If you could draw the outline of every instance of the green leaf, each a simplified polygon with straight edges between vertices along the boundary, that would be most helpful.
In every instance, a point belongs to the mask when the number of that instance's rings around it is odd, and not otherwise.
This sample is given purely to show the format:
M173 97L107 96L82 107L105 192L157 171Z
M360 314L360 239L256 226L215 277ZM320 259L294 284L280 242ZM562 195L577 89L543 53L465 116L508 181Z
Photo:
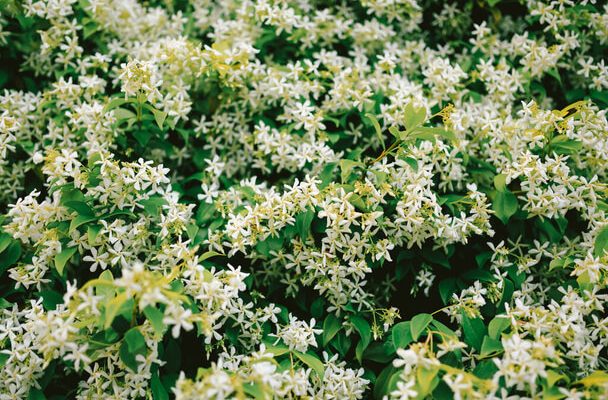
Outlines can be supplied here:
M102 227L101 225L90 225L88 226L87 227L87 237L89 245L92 246L94 245L97 237Z
M600 91L592 90L590 93L590 97L596 102L603 103L604 106L608 106L608 91Z
M473 374L478 377L484 379L491 379L498 370L496 364L491 360L483 360L477 365L473 371Z
M381 343L375 342L370 344L363 354L363 359L370 360L382 364L386 364L392 361L394 357L396 349L393 345L392 340Z
M401 139L402 135L408 131L401 131L395 126L393 126L388 128L389 132L390 133L397 139Z
M362 363L363 355L369 344L369 342L366 343L363 339L358 342L356 347L355 350L355 356L359 363Z
M548 75L549 75L555 78L560 84L561 86L562 82L561 77L557 68L553 68L546 71Z
M164 323L163 320L164 315L162 311L152 305L148 305L143 311L145 316L150 322L152 326L156 333L162 336L164 333L167 327Z
M77 246L72 248L67 248L63 250L54 257L55 267L59 275L63 275L63 272L66 264L69 260L77 251Z
M608 252L608 224L601 229L596 237L594 247L594 256L599 257L603 256L605 252Z
M199 227L195 224L191 223L186 226L186 230L188 237L190 240L194 240L196 237L199 231Z
M156 372L152 374L152 377L150 382L153 400L169 400L169 395L166 390L159 378L157 370Z
M497 316L491 320L488 326L488 334L492 339L499 340L501 335L506 329L510 327L510 320L506 317Z
M411 331L411 321L404 321L406 322L401 322L393 326L391 335L393 344L396 349L401 348L407 348L408 345L414 341Z
M45 310L55 310L56 306L63 303L63 298L62 294L58 293L57 291L51 290L44 290L37 293L42 299L42 303Z
M147 349L145 339L138 327L134 327L125 333L122 343L119 350L119 355L124 364L132 370L137 371L138 364L136 358L137 355L146 355Z
M323 168L317 177L321 180L321 184L318 186L320 190L321 189L325 188L333 179L334 175L334 171L336 167L338 164L335 162L330 162L332 163L327 163Z
M90 22L83 25L83 35L84 39L87 39L96 32L99 28L99 26L95 23Z
M549 386L553 386L557 381L563 380L567 383L571 382L567 375L563 374L561 374L553 370L548 369L546 372L547 372L547 382Z
M381 127L378 121L374 115L369 113L368 112L365 116L372 124L375 130L376 134L380 141L382 145L383 149L385 149L386 148L382 131Z
M570 155L579 152L583 146L582 142L575 140L571 139L566 135L558 135L553 138L549 144L548 150L552 151L558 154Z
M364 201L363 200L358 194L354 193L353 193L349 196L348 200L350 203L358 209L362 211L367 212L367 208Z
M74 188L71 184L61 187L61 202L60 200L61 205L65 205L67 208L67 204L83 203L87 202L84 194L81 190Z
M87 164L88 168L93 168L96 164L100 162L102 157L101 157L100 153L96 152L90 155L87 160Z
M497 192L492 206L496 216L505 224L507 223L511 216L515 214L518 208L518 204L517 197L511 192L507 190Z
M324 377L324 365L317 357L310 354L298 352L299 351L292 351L293 354L305 364L309 367L313 369L321 379Z
M426 119L426 109L423 107L415 107L411 101L405 108L404 113L404 120L406 127L407 131L412 131L416 127L423 124Z
M475 281L487 282L491 283L496 281L496 276L489 271L484 269L478 269L473 269L466 272L461 275L462 278L466 280Z
M155 217L159 217L163 206L167 204L166 200L160 196L153 196L147 199L142 200L138 203L143 207L145 212L149 215Z
M464 335L465 343L476 349L476 350L480 352L483 341L483 339L486 334L486 328L481 319L479 318L470 318L466 315L462 314L462 327Z
M340 320L336 316L332 314L328 314L324 321L323 326L322 341L324 348L342 327Z
M99 276L97 280L98 285L95 285L96 294L101 296L107 299L114 296L115 291L114 284L114 278L110 270L104 270Z
M126 292L122 292L112 299L106 304L105 311L105 317L104 330L110 327L115 317L118 313L121 308L129 299Z
M415 342L427 327L433 319L432 315L425 313L421 313L412 318L410 327L411 331L412 338Z
M265 400L270 398L268 394L264 390L264 386L260 383L256 382L243 383L242 387L243 391L250 396L246 398L252 398L258 400Z
M576 383L584 385L586 387L593 387L591 386L602 387L608 385L608 373L600 370L596 370L589 375L583 378L576 382Z
M561 391L559 387L555 386L551 387L547 387L546 385L543 385L542 399L545 400L561 400L567 398L567 395Z
M270 251L280 251L283 245L284 237L282 236L273 237L271 236L265 240L257 243L256 246L256 251L265 256L270 257Z
M296 220L295 224L298 233L303 240L307 239L309 237L311 229L311 224L315 214L314 210L309 209L296 215Z
M82 201L78 201L72 200L74 201L66 201L63 205L78 213L79 215L86 216L94 216L95 214L93 210L86 202Z
M350 349L352 342L351 338L347 336L344 332L338 332L338 333L332 343L341 355L344 358Z
M416 172L418 172L418 164L417 160L411 157L405 157L403 160Z
M119 352L119 356L121 361L130 369L134 372L137 372L138 366L135 356L136 355L129 351L129 347L125 340L120 344Z
M130 110L125 108L120 107L113 110L114 114L114 115L117 121L120 122L126 120L135 120L136 118L136 114Z
M435 320L434 319L431 323L432 326L438 331L449 337L450 336L456 338L457 338L457 334L451 329L444 324L439 321Z
M12 307L12 303L3 298L0 298L0 310L5 309L11 307Z
M494 355L502 351L503 349L502 343L498 340L492 338L486 335L483 340L481 347L480 355L483 357L487 357L491 355Z
M391 364L383 369L379 375L373 388L373 398L379 400L389 393L388 387L392 376L401 372L401 369L397 369Z
M288 347L283 345L278 346L266 344L266 350L270 352L275 356L273 357L278 357L289 352L290 351Z
M21 256L22 250L20 242L13 239L8 246L0 254L0 273L17 262Z
M312 303L310 307L310 311L313 318L318 319L320 319L323 314L326 307L325 302L325 298L324 300L323 296L318 296Z
M437 385L439 381L436 377L440 369L436 366L432 366L428 368L424 367L418 367L416 371L416 384L418 388L418 394L419 398L425 398Z
M126 103L129 103L133 101L132 99L127 99L123 97L115 97L108 102L105 107L104 106L105 111L109 111Z
M507 187L506 184L506 175L502 174L497 174L499 175L494 176L494 185L497 191L501 191L501 192L505 191Z
M429 140L434 141L436 136L438 136L452 142L456 141L456 137L454 133L448 130L438 127L416 127L415 129L404 136L403 139L409 139L416 140L414 139Z
M151 133L147 130L135 130L131 132L134 137L137 141L142 147L146 147L151 139L152 139L152 137Z
M97 220L97 217L93 216L79 215L78 216L72 219L70 223L69 231L67 232L71 233L80 226L89 222L91 222Z
M0 351L0 367L2 367L5 365L6 365L7 360L10 358L10 355L6 353L4 353Z
M167 113L163 111L159 110L153 108L152 111L156 123L160 129L163 129L163 125L165 120L167 116Z
M35 388L31 388L29 391L28 395L27 400L46 400L46 397L43 392L39 389Z
M0 235L0 253L2 253L13 241L14 240L11 235L7 234L8 233L1 232Z
M503 282L503 292L501 297L500 302L497 306L497 312L503 312L505 309L505 304L511 301L512 296L514 292L514 286L513 282L509 279L504 279Z
M363 163L352 160L346 159L342 159L339 163L341 171L341 182L343 183L347 183L350 175L354 167L358 166L362 166L362 164Z
M447 278L439 282L438 288L441 299L443 304L447 305L455 292L457 291L457 287L456 278Z
M139 353L147 348L144 336L143 335L138 328L139 327L135 327L127 331L124 338L128 346L129 351L132 353Z
M208 251L204 253L199 257L199 262L206 260L213 257L220 256L224 256L224 254L214 251Z
M363 353L369 344L371 340L371 328L369 324L365 319L358 316L351 316L349 320L360 335L361 339L357 346L355 350L355 355L357 360L361 363Z

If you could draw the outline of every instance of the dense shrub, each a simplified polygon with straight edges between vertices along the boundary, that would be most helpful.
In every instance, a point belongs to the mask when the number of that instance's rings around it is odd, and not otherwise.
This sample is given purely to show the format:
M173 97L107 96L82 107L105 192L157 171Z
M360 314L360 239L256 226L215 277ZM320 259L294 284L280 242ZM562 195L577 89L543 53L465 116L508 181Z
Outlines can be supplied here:
M323 399L400 398L570 399L608 397L608 318L606 312L608 269L608 65L608 5L597 0L505 1L363 0L359 1L203 0L0 0L0 372L0 399L140 399L306 398Z

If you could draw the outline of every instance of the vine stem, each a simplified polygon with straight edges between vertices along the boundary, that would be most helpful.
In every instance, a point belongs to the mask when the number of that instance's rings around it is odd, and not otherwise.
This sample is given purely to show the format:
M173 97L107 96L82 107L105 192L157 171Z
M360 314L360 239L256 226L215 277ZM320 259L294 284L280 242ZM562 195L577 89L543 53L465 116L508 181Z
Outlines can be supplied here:
M388 147L390 148L385 149L376 159L371 162L371 165L375 164L387 155L402 143L402 140L398 140L394 142Z

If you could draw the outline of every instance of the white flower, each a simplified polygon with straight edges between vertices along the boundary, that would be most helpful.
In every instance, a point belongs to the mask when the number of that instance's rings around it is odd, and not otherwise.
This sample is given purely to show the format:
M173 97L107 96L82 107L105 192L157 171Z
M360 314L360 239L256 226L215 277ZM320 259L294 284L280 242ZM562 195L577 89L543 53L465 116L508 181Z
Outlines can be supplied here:
M306 352L309 346L317 347L315 335L320 335L323 331L320 329L314 329L315 319L311 319L309 325L304 321L299 320L294 316L290 314L289 317L289 324L279 328L277 333L273 335L284 342L289 348L302 352Z

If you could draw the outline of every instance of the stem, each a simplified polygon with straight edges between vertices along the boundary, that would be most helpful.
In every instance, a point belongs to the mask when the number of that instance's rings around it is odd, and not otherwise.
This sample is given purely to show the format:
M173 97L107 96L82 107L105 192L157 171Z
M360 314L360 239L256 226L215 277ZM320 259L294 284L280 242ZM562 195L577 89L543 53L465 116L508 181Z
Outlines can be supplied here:
M137 120L140 125L140 129L141 127L142 118L143 112L143 102L140 94L138 94L137 97L136 116Z
M458 304L452 304L443 307L431 313L431 315L436 315L436 314L445 310L453 307L457 305Z
M386 156L387 155L399 145L404 141L401 140L397 140L391 144L391 146L383 151L377 158L370 163L372 165L376 163Z

